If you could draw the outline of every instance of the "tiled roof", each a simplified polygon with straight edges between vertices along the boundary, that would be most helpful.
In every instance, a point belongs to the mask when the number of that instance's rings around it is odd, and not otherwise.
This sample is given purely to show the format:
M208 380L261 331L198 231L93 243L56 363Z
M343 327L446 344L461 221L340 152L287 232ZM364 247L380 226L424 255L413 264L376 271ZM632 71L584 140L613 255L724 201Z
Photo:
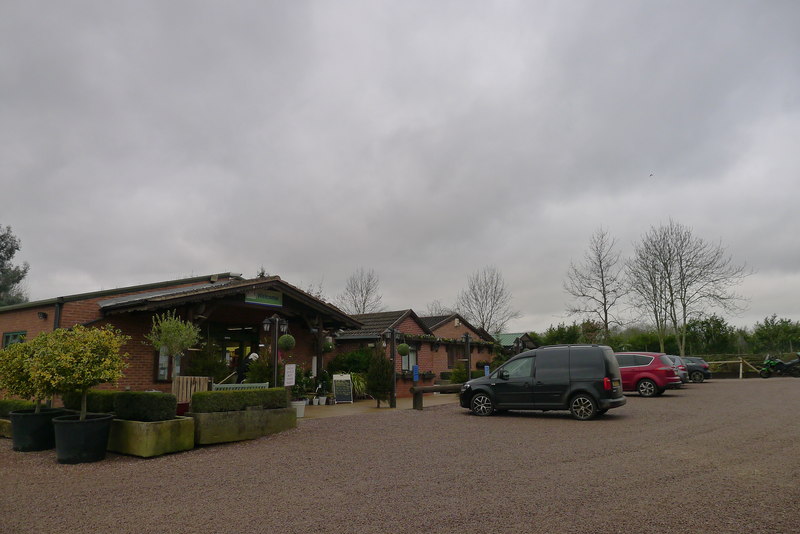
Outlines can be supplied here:
M428 316L424 317L420 317L420 319L428 328L432 328L449 319L456 314L447 314L449 315Z
M394 311L352 315L351 317L364 325L361 329L344 331L337 334L337 339L347 339L370 338L380 337L390 328L397 325L407 316L414 311L411 310Z

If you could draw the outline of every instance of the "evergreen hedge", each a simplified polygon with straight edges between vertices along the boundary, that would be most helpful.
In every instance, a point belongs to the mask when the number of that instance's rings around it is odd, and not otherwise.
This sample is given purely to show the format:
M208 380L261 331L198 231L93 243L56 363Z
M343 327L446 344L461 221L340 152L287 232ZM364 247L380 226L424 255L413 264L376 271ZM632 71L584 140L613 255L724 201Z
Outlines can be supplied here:
M278 388L245 390L197 392L192 395L191 410L195 413L202 413L236 411L244 410L248 407L259 406L265 409L285 408L289 406L289 392L284 388Z
M120 393L119 391L103 390L89 390L87 396L87 411L94 413L110 413L114 412L114 396ZM62 401L65 408L77 411L81 411L81 392L67 392L62 395Z
M117 419L148 422L170 420L176 418L177 402L176 395L158 392L120 392L113 396L114 411Z
M35 404L29 401L16 399L0 399L0 418L7 419L9 418L9 412L17 410L28 409L35 409Z

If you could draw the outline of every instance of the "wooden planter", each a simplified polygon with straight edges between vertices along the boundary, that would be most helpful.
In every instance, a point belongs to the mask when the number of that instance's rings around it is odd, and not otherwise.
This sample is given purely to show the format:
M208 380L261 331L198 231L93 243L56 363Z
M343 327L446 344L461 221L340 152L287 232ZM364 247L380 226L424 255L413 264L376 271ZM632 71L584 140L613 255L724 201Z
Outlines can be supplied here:
M253 408L242 411L203 413L188 413L194 420L194 435L196 445L202 445L238 441L257 438L266 435L280 432L297 427L297 416L294 408L267 409Z
M179 417L171 420L148 422L113 419L108 444L108 450L119 453L142 457L152 457L170 453L191 450L194 446L194 419L190 417Z

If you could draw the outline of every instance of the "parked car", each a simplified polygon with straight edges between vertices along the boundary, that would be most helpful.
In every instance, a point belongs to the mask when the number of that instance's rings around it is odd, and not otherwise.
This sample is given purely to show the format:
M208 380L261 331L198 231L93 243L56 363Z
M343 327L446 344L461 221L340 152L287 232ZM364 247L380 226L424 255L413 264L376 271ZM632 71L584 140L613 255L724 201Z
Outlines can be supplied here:
M688 356L683 358L686 363L687 369L690 380L695 383L701 383L705 380L712 378L712 374L709 368L709 364L702 358L698 357L690 357Z
M673 362L673 366L675 369L677 374L681 380L681 383L684 384L689 382L689 377L686 365L682 358L680 356L672 355L666 355Z
M463 385L460 392L460 404L476 415L487 416L499 411L510 410L569 410L575 419L587 420L625 404L619 367L610 347L601 345L559 345L542 347L521 353L508 361L488 376L470 380Z
M615 354L620 370L624 391L635 391L644 397L650 397L662 395L666 389L678 386L682 383L673 366L673 362L664 353L638 352L621 352Z

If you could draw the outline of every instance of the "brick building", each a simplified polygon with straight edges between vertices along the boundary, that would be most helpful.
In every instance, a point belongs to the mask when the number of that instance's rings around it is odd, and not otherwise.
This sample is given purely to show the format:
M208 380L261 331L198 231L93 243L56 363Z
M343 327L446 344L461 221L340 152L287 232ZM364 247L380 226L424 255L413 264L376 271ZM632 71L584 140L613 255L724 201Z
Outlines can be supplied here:
M411 350L407 356L396 356L395 363L397 397L410 396L413 366L417 364L421 385L429 385L454 368L466 355L464 334L471 334L472 367L482 353L489 362L492 358L493 337L474 328L456 314L446 316L421 318L411 309L402 310L356 315L352 317L363 324L363 328L339 332L336 336L336 354L342 354L365 348L375 348L391 358L391 338L393 332L396 344L407 343Z
M293 361L315 371L323 364L322 344L335 330L359 328L361 324L337 308L274 276L247 280L234 273L217 274L61 297L0 308L0 332L2 336L2 347L25 338L35 337L38 333L77 325L100 326L111 324L132 338L123 349L129 356L125 376L118 382L121 389L170 391L173 377L181 373L180 362L156 351L146 341L144 336L150 331L154 315L173 309L180 318L199 326L202 341L212 341L231 357L232 369L241 378L250 353L270 354L279 334L290 332L298 342L292 352Z

